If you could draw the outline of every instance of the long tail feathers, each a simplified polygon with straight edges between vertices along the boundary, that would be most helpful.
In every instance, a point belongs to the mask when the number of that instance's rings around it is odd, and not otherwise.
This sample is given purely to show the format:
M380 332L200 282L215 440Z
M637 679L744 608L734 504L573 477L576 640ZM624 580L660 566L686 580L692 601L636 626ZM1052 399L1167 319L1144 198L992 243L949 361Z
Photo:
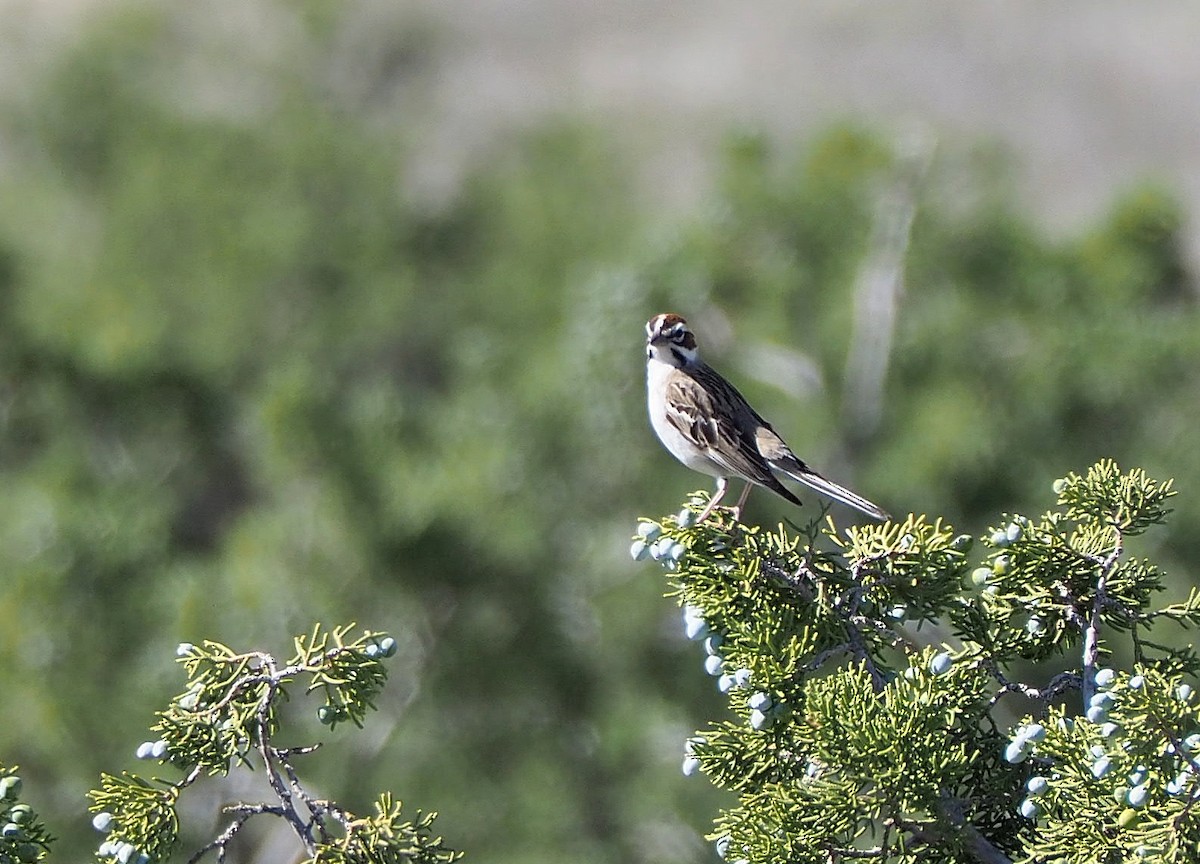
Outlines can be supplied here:
M873 503L852 491L814 472L802 468L798 470L792 466L787 467L773 462L771 466L791 478L812 488L835 500L854 508L875 519L883 521L890 518L889 514Z

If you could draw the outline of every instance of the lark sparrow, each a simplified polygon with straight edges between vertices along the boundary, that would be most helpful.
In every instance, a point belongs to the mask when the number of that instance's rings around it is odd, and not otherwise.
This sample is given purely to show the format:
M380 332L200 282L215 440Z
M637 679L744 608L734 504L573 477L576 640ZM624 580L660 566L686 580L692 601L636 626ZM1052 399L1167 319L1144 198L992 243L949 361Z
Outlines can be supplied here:
M797 506L802 502L777 479L775 470L876 519L885 520L889 515L870 501L816 473L795 456L786 443L731 384L700 359L695 337L682 317L674 314L659 314L647 323L647 380L649 416L655 432L668 451L689 468L717 478L717 489L696 522L702 522L724 497L731 476L748 481L734 514L740 514L752 484L766 487Z

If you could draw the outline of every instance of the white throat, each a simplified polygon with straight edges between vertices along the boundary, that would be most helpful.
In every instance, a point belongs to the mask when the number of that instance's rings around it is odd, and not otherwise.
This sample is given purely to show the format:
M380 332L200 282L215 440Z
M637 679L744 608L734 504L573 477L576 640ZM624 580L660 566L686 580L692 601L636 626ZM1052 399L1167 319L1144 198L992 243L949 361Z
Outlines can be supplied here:
M668 376L679 367L660 356L664 349L658 348L650 350L647 362L647 382L652 390L656 386L665 386L665 381Z
M647 352L648 365L657 364L670 368L684 368L697 365L699 361L698 351L688 350L677 345L669 344L659 344L649 343Z

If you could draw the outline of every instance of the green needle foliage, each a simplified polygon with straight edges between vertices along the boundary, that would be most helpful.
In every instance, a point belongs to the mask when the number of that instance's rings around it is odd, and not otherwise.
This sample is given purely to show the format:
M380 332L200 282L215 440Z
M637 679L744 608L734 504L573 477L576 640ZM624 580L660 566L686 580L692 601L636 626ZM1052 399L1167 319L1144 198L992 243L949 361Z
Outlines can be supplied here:
M263 767L277 801L269 803L237 803L224 808L230 820L221 833L186 860L196 862L211 852L222 862L228 847L247 822L256 815L273 815L290 824L312 864L445 864L461 857L430 831L436 814L418 812L414 820L401 817L401 805L386 792L377 799L374 816L359 816L330 801L316 798L305 788L294 765L295 758L315 751L318 745L282 748L272 742L281 725L278 712L294 681L307 681L306 692L324 696L316 715L329 727L347 719L359 727L387 678L383 661L397 652L394 638L370 631L350 639L353 624L328 631L317 624L310 633L295 638L295 655L282 665L266 652L239 653L218 642L182 643L177 651L188 677L187 687L159 715L152 729L161 737L138 748L138 755L178 768L184 775L179 780L105 774L91 796L95 828L108 836L97 851L97 858L121 863L167 861L179 843L178 798L202 775L226 775L233 767Z
M9 768L0 763L0 862L7 864L42 861L46 859L53 840L39 816L30 805L19 800L23 783L16 766Z
M1200 668L1192 647L1168 648L1152 638L1159 623L1200 624L1200 592L1177 605L1154 607L1163 579L1153 563L1129 555L1128 540L1167 519L1173 487L1106 460L1054 483L1058 507L1035 519L1014 513L983 537L984 560L972 567L973 538L923 516L839 531L831 519L795 533L741 525L723 508L701 525L692 524L705 496L698 492L678 516L640 523L631 553L660 561L683 608L686 634L705 644L705 667L728 698L733 717L715 722L685 743L684 774L701 771L738 801L718 816L712 836L719 856L748 864L873 860L891 862L1189 862L1200 856L1200 764L1200 712L1186 679ZM1129 670L1112 669L1114 650L1130 658Z

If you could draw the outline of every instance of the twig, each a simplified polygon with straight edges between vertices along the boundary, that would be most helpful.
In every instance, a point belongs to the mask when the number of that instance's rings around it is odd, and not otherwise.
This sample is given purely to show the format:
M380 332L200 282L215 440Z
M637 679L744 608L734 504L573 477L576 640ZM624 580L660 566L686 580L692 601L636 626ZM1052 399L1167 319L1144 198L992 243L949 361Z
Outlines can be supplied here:
M807 663L803 667L803 672L809 672L819 668L837 655L842 654L852 653L853 649L849 642L845 642L823 651L816 655Z
M227 846L250 818L259 814L284 815L281 807L261 803L257 804L236 804L224 808L225 812L237 814L223 832L207 844L201 848L189 858L187 864L197 864L209 851L217 850L217 862L224 862Z
M974 859L982 864L1012 864L1012 860L983 836L973 825L963 819L957 809L951 807L955 802L949 798L939 803L940 816L963 835L967 848ZM918 841L936 849L945 845L945 838L925 825L896 818L895 824L910 834Z
M280 815L291 827L310 857L317 853L310 825L306 824L297 811L290 785L284 782L278 770L277 763L285 765L285 770L290 768L286 760L279 760L279 752L270 745L269 727L269 710L279 683L273 658L267 655L265 661L270 673L267 690L258 706L256 735L258 752L263 760L268 782L282 804Z
M882 846L866 849L861 849L838 847L828 849L828 861L832 863L845 859L882 859L886 857L887 853L887 848Z
M1085 631L1082 661L1082 698L1086 707L1094 693L1094 674L1099 652L1099 635L1102 613L1108 604L1106 591L1107 580L1123 551L1123 536L1118 529L1113 528L1116 532L1116 542L1110 554L1100 562L1100 573L1096 583L1094 596L1088 625Z
M993 700L993 704L1006 693L1018 693L1031 700L1040 702L1044 705L1065 691L1081 686L1081 676L1069 671L1058 673L1042 688L1036 688L1022 683L1009 680L990 657L985 657L981 660L983 666L1001 686Z

